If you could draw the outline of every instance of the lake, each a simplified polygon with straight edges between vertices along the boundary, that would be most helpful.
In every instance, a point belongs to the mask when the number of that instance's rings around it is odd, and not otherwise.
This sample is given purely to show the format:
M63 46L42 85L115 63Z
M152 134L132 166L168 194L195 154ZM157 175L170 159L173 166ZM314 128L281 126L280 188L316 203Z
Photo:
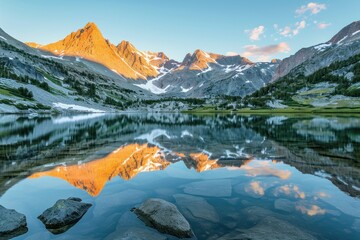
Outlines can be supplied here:
M150 198L160 198L175 204L188 221L198 239L239 239L244 236L253 239L275 238L282 239L286 236L290 239L359 239L360 233L360 117L340 116L223 115L147 114L96 114L68 116L38 116L0 115L0 205L25 214L28 222L28 231L15 239L120 239L135 235L159 238L157 231L147 226L130 210ZM37 217L59 199L64 199L70 197L79 197L85 202L93 205L79 222L63 233L54 233L47 230ZM172 239L168 234L160 237Z

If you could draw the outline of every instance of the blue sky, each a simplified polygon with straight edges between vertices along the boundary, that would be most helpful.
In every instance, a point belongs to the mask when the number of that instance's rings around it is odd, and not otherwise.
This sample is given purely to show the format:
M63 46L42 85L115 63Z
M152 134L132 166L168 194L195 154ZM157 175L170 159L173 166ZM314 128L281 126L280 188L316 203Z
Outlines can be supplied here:
M91 21L96 23L105 37L115 44L123 40L131 41L139 50L163 51L171 58L182 60L186 53L199 49L210 52L225 54L232 54L239 53L253 60L268 60L272 58L283 58L294 53L301 48L324 42L328 40L343 27L352 22L360 19L360 0L324 0L314 1L292 0L254 0L250 1L234 0L184 0L180 1L160 0L129 0L125 1L117 0L104 0L100 1L90 0L0 0L0 27L8 33L21 41L30 41L44 44L56 41L61 39L71 32L83 27L86 23Z

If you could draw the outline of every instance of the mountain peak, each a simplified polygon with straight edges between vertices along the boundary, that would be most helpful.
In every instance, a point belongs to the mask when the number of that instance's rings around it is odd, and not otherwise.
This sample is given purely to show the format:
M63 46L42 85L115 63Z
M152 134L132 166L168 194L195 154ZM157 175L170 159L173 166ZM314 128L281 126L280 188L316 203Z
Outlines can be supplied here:
M359 21L355 21L351 23L343 28L326 43L329 43L336 44L345 43L360 38L360 19Z
M51 52L56 55L75 56L83 58L103 65L114 72L127 78L136 79L145 79L150 76L152 77L158 74L153 68L149 70L137 67L131 62L126 62L127 59L123 57L119 52L119 49L112 44L107 40L105 40L102 34L94 22L89 22L82 28L66 36L63 40L40 47L40 49ZM126 52L133 54L133 52L137 51L133 45L128 42L124 41L122 43L127 49L132 48Z
M92 28L93 29L98 29L97 25L93 22L88 22L85 26L84 28L87 29L91 28L90 29Z

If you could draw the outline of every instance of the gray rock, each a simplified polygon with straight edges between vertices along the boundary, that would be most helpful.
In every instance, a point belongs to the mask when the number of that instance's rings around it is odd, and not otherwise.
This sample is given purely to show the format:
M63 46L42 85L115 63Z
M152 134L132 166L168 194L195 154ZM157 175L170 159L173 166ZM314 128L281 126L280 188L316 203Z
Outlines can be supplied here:
M140 207L133 210L140 219L148 225L156 229L160 232L169 234L177 237L184 238L189 238L195 236L188 222L185 218L179 211L175 205L171 203L161 199L152 198L145 201Z
M240 239L265 240L313 240L317 238L291 224L282 220L269 216L261 220L258 224L253 227L249 229L238 229L235 231L227 234L219 238L219 240Z
M196 195L214 197L230 197L232 193L231 182L229 179L225 179L221 180L211 180L195 182L189 184L185 186L184 191L184 192L189 194Z
M214 207L207 202L204 198L183 194L175 194L174 197L176 200L176 202L180 209L186 209L190 211L192 215L196 218L199 218L216 223L219 222L219 216Z
M80 220L82 217L92 205L88 203L82 203L80 199L68 198L70 199L61 199L56 202L55 205L49 208L42 213L38 218L45 224L46 228L51 229L59 229L67 226L71 226ZM64 230L55 233L60 233L69 230L65 228Z
M7 237L11 238L12 237L18 236L27 232L27 227L26 229L27 224L25 215L22 214L12 209L7 209L4 207L0 205L0 237Z

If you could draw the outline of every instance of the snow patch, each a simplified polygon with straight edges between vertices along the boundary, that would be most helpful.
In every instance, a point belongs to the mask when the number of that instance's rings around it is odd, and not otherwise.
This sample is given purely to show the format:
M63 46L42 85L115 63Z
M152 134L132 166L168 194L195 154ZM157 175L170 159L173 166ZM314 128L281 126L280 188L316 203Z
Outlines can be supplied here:
M353 36L357 34L358 33L360 33L360 30L358 30L354 32L353 31L352 36Z
M182 138L186 136L193 137L193 135L189 132L187 130L184 130L183 132L182 130L181 137Z
M44 58L51 59L52 58L61 60L65 60L61 57L52 56L46 55L40 55Z
M146 140L148 143L159 146L158 145L158 143L154 140L157 138L161 136L165 136L166 138L170 139L172 138L168 135L166 130L160 129L155 129L148 133L144 134L135 138L137 140Z
M68 104L57 102L58 103L53 103L53 105L55 108L59 108L64 109L77 111L86 112L101 113L105 112L105 111L97 109L91 108L86 107L73 104Z
M328 47L332 45L331 43L326 44L326 43L322 44L321 44L314 47L314 49L318 50L319 51L323 51Z
M181 92L184 92L185 93L191 90L193 87L187 88L183 88L185 87L180 86L181 88Z
M209 65L208 68L204 70L197 74L197 76L198 76L207 72L211 71L212 69Z
M151 92L155 94L162 94L167 92L167 90L171 85L166 86L165 88L161 88L155 85L154 82L158 80L167 74L168 73L163 67L159 70L161 74L157 76L157 77L147 81L145 84L133 84L141 88Z
M340 43L345 40L347 37L346 35L345 37L344 37L340 40L336 43L338 44L342 44Z
M1 36L0 37L1 38L6 41L8 40L4 37L2 36Z

